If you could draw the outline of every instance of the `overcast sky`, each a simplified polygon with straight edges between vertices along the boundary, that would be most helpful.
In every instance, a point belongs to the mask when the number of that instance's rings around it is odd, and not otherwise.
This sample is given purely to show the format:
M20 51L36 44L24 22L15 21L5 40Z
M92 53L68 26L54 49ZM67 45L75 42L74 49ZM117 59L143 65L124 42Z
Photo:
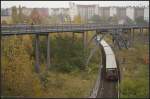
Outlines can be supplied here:
M81 4L85 5L90 4L99 4L99 6L149 6L149 1L1 1L1 8L6 8L14 6L17 6L18 8L19 5L33 8L35 7L39 7L52 8L56 8L63 7L68 8L69 6L69 2L73 2L77 4Z

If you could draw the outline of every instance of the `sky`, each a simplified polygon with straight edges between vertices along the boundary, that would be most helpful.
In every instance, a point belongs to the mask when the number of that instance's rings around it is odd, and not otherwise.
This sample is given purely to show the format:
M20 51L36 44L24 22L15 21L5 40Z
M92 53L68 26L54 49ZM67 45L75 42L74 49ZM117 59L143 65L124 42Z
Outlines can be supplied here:
M1 1L1 8L8 8L13 6L17 6L18 7L19 5L31 8L37 7L40 8L42 7L47 8L58 8L62 7L65 8L69 8L69 2L74 2L76 4L81 4L85 5L90 4L99 4L99 6L149 6L149 1Z

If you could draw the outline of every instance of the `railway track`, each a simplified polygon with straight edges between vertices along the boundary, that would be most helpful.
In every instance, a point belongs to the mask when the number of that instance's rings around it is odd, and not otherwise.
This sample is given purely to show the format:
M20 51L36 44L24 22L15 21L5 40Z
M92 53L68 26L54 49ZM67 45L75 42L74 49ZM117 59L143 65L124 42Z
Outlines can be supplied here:
M117 90L118 86L118 81L109 81L104 78L104 74L105 75L103 71L104 71L102 68L101 77L100 83L101 81L100 85L101 84L99 87L98 93L96 97L97 98L119 98L118 89Z
M120 74L119 72L117 76L118 80L110 80L106 79L107 72L104 71L106 71L106 63L108 64L107 65L111 65L109 64L108 63L110 62L105 62L107 61L106 60L105 58L102 63L103 64L99 66L99 72L97 80L92 92L90 96L90 98L119 98L119 85L120 77L119 73ZM117 61L116 63L115 57L111 57L115 59L111 59L114 61L115 61L116 64L114 65L118 65L116 67L119 71L119 67ZM107 52L106 51L104 48L105 51L102 51L103 54L110 53L110 50ZM104 44L105 46L104 47L107 45L105 44ZM104 46L99 47L101 48ZM114 63L112 62L110 61L111 62L109 63ZM105 56L101 55L103 56L102 58ZM112 67L114 67L113 65ZM96 88L97 87L99 88Z

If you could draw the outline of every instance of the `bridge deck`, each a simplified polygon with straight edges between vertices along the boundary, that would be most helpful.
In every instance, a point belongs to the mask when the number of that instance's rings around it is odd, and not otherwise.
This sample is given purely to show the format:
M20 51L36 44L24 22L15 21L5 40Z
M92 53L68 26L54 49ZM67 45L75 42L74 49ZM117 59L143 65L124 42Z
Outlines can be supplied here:
M93 31L97 30L103 31L107 31L115 29L124 29L141 28L147 28L150 26L148 25L109 25L93 24L63 24L61 25L2 25L1 28L1 34L4 35L16 35L33 34L45 34L49 33L62 32L76 32Z

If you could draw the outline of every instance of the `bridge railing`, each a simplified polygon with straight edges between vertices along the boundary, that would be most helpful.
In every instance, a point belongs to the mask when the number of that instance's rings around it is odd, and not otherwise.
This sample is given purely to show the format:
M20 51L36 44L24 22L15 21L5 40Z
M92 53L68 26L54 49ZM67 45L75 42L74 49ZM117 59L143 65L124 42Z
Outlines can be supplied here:
M82 31L87 30L91 30L106 29L115 29L120 28L124 29L129 28L136 28L149 27L148 23L147 25L141 25L143 24L137 25L110 25L106 24L108 25L104 24L103 25L101 24L57 24L55 25L2 25L1 27L2 31L2 35L4 33L10 33L8 32L12 33L19 32L17 33L27 32L25 33L32 32L51 32L55 31L54 32L60 31L64 32L62 31L66 31L69 30L67 31L79 30L77 31L84 30Z

